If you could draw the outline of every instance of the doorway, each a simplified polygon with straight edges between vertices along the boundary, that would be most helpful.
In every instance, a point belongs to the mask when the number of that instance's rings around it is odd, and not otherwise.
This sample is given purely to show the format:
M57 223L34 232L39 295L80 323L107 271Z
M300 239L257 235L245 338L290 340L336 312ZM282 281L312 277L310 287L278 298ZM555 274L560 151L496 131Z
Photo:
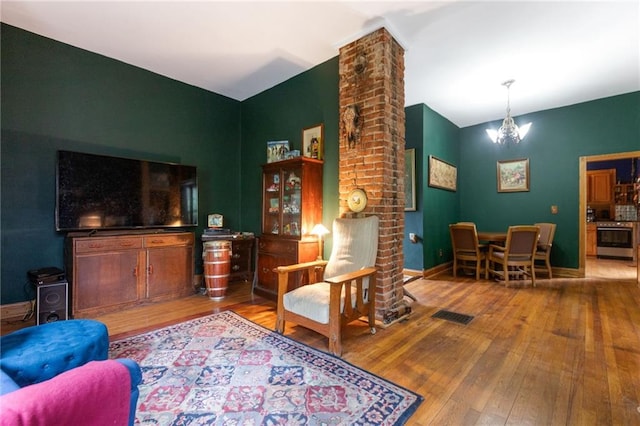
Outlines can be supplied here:
M640 157L640 151L622 152L621 153L586 156L580 157L579 166L579 185L580 189L579 198L579 238L580 242L579 255L579 267L580 275L586 277L603 277L615 279L637 279L640 283L640 278L637 271L636 261L631 261L602 259L598 259L594 256L586 256L586 224L587 196L587 164L592 162L618 160L636 158Z

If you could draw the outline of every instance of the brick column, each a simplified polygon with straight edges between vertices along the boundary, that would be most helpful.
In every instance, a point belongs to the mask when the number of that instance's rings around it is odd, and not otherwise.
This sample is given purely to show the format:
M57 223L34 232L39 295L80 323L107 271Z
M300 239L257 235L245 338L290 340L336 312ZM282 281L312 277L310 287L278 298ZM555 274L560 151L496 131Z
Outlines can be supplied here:
M339 178L340 211L342 217L349 212L346 199L350 191L356 188L364 189L368 197L368 204L363 213L367 215L377 215L380 219L380 235L376 265L378 269L377 318L383 318L403 297L404 180L405 119L404 104L404 50L386 29L382 28L341 48L339 56L339 74L340 80L339 95L340 117Z

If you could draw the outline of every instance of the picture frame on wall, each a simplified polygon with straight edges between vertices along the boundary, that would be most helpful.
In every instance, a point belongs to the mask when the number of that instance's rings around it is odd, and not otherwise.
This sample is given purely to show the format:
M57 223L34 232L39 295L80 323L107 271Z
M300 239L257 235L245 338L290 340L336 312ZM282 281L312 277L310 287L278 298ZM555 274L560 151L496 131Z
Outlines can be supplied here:
M416 181L415 174L416 167L415 162L415 148L405 150L405 182L404 190L405 206L404 211L416 211L416 190L415 185Z
M267 163L269 163L286 159L288 153L290 149L289 145L289 141L282 140L284 141L267 141Z
M324 159L323 158L324 132L324 124L323 123L302 129L302 140L303 156L320 160Z
M530 179L529 168L529 159L520 159L497 161L497 192L525 192L529 191L529 183Z
M428 186L455 192L457 191L457 167L434 156L430 155L429 158L429 177Z

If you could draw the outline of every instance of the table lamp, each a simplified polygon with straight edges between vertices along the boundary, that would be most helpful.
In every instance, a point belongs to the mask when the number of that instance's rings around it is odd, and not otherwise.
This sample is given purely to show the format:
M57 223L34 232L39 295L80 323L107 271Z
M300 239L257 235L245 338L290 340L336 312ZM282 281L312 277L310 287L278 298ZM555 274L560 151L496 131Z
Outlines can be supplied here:
M317 236L318 244L318 255L317 260L323 260L323 236L329 233L329 231L323 224L319 223L314 226L310 234Z

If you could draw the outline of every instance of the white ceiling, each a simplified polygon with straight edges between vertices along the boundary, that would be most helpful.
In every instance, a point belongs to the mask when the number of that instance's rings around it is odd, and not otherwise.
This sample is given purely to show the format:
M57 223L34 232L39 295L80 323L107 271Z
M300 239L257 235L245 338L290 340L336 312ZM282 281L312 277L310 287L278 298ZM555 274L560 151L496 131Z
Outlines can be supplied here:
M511 89L511 109L514 116L527 113L640 90L640 2L634 1L434 1L206 1L22 1L2 0L0 18L5 23L242 101L337 55L340 47L381 26L385 26L405 49L405 105L424 103L460 127L501 119L505 114L507 92L501 83L512 78L517 80Z

